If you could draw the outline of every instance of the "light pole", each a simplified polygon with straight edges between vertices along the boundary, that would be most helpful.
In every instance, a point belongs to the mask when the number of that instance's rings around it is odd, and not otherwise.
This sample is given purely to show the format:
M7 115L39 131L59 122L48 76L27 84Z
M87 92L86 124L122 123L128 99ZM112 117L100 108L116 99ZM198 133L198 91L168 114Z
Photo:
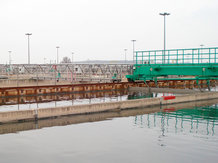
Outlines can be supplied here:
M73 58L74 52L72 52L72 61L71 61L73 65Z
M57 52L57 65L59 62L59 55L58 52L60 51L58 51L60 47L58 46L56 46Z
M11 52L13 51L8 51L9 53L9 65L11 65Z
M126 55L127 49L124 49L125 53L125 64L126 62Z
M44 64L46 64L46 58L44 58Z
M74 67L73 62L74 52L70 53L72 54L72 70L71 77L71 81L72 83L75 78L75 74L76 74L74 71Z
M202 49L204 45L202 44L200 45L201 49L200 55L201 54L200 56L201 58L201 64L202 62Z
M29 33L26 33L28 40L28 64L30 64L30 36L33 34Z
M131 40L133 43L133 65L134 63L134 55L135 49L134 42L137 40Z
M160 13L161 16L164 16L164 64L165 62L165 57L166 43L166 29L165 16L167 16L171 14L169 13L163 12L165 13Z

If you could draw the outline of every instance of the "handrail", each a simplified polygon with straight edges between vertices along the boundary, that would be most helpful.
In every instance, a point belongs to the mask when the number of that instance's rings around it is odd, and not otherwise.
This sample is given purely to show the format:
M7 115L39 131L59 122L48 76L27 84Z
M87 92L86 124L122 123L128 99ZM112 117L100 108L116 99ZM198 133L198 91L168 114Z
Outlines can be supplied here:
M138 51L134 52L137 54L133 57L135 57L136 64L203 64L211 64L213 63L218 64L218 54L217 56L218 51L218 47L213 47L215 48L202 48L182 49L177 49L165 50L165 52L164 54L164 50L160 50L142 51Z

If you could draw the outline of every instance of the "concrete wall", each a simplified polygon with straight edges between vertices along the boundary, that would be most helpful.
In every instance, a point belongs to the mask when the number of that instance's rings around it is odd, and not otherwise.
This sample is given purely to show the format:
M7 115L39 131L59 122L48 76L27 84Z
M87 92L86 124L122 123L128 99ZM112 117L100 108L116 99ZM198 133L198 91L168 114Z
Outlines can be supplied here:
M33 119L34 117L34 110L25 110L23 111L18 111L2 112L0 114L0 122L6 122L15 121L24 120Z
M0 122L2 123L14 121L25 120L32 120L36 118L36 117L39 119L43 118L56 117L66 115L74 115L83 114L94 113L111 111L122 110L141 107L156 106L173 104L180 103L188 102L205 100L212 99L218 99L218 92L208 92L206 93L200 93L188 95L176 96L176 98L172 100L163 100L163 98L153 98L141 99L125 101L114 102L102 103L94 104L80 105L63 107L49 108L41 109L37 109L21 111L1 112L0 115Z
M218 98L218 92L206 92L204 93L200 93L192 94L188 95L176 96L176 98L172 100L165 100L167 101L162 100L162 103L163 105L177 103L185 102L198 101L211 99L215 99Z

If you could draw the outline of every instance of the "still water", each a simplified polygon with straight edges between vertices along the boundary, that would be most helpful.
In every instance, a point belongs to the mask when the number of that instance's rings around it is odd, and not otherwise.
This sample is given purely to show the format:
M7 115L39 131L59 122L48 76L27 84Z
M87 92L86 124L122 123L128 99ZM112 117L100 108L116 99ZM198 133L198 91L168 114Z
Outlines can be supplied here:
M206 163L218 162L218 105L209 105L211 106L194 107L190 108L176 109L174 107L166 109L162 108L154 109L150 111L142 110L130 110L123 113L110 113L91 115L88 120L83 120L87 117L81 116L73 116L69 118L64 118L60 120L46 120L44 122L20 124L11 126L10 132L6 132L1 124L0 127L2 131L0 137L0 163L7 163L17 162L40 163L72 162L81 163L110 163L114 162L119 163L123 162L128 163L140 163L144 162L155 163ZM19 132L14 133L12 131L22 125ZM5 128L9 128L11 124L7 124Z

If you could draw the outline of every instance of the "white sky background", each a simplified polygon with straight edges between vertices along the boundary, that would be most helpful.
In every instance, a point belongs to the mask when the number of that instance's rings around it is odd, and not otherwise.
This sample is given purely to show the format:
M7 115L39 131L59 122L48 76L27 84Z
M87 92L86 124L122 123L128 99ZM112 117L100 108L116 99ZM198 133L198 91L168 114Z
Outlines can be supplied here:
M12 50L12 63L27 63L27 37L24 33L33 33L30 38L31 54L31 63L44 63L44 57L49 62L56 59L56 46L60 46L59 53L59 62L63 56L71 57L71 52L75 53L74 57L75 61L88 60L124 60L124 49L128 49L127 56L128 61L132 59L132 39L138 40L135 44L136 50L144 50L163 49L163 16L158 15L161 12L168 12L172 14L166 17L167 41L167 49L186 48L195 48L202 44L206 47L218 47L218 0L0 0L0 63L8 63L8 51Z

